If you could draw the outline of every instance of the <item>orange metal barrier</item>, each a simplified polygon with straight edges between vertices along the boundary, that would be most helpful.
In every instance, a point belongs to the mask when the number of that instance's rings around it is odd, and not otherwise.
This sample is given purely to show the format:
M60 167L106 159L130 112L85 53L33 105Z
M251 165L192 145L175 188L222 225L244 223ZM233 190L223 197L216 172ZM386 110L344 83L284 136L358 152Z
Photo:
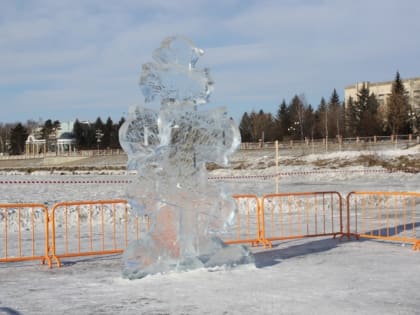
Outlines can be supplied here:
M347 203L348 229L352 234L358 238L370 238L407 243L413 244L413 250L420 250L420 193L406 192L350 192L347 197Z
M272 241L322 236L356 236L356 238L370 238L414 244L413 249L420 250L420 193L400 192L350 192L346 199L347 210L343 217L343 201L339 192L311 192L268 194L260 198L255 195L233 195L236 206L236 216L230 229L221 235L227 244L248 243L252 245L262 245L271 247ZM97 201L58 202L51 208L50 217L46 205L33 203L19 204L0 204L0 262L11 262L33 260L40 260L52 267L53 260L61 267L61 258L70 257L122 253L130 241L139 239L149 230L150 222L149 217L139 217L130 213L130 208L126 200L101 200ZM51 236L48 232L51 224Z
M262 216L264 231L263 230L264 238L270 241L322 236L333 236L334 238L338 235L345 236L343 229L342 198L338 192L302 192L298 193L291 193L269 194L262 197Z
M51 267L51 261L48 254L49 248L48 208L42 204L30 203L23 203L21 204L0 204L0 262L13 262L33 260L39 260L43 263L47 262Z
M61 266L60 258L69 257L122 253L131 240L140 239L140 234L144 233L149 227L149 221L147 217L139 217L129 213L129 208L126 200L100 200L97 201L62 202L54 205L51 211L52 233L52 257L56 262L58 266Z
M225 240L225 244L230 244L249 243L254 246L260 244L271 247L271 243L264 238L264 230L260 200L256 195L250 195L244 194L242 195L233 195L234 201L235 199L237 209L236 218L236 223L233 228L234 230L229 240Z

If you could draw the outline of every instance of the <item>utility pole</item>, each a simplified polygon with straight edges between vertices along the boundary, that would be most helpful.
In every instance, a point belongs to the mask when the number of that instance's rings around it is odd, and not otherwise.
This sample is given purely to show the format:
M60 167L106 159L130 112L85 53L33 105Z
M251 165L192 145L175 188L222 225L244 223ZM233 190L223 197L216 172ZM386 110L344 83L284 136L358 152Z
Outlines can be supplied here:
M325 143L326 153L328 150L328 110L326 106L325 111L325 136L326 140Z

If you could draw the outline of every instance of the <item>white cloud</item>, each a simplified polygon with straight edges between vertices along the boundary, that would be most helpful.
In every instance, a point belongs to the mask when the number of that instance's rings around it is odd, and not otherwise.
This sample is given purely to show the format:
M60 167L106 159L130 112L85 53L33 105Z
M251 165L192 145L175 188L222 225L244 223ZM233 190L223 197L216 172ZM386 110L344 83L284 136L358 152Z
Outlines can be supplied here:
M65 50L60 50L56 51L52 50L40 52L21 51L13 53L0 54L0 66L4 71L19 72L25 71L26 72L34 69L43 71L47 71L55 67L67 67L77 65L93 59L97 53L96 47L86 47L88 46L79 49ZM42 72L40 74L42 77Z
M17 2L3 0L0 16L0 107L14 108L0 120L17 120L26 109L28 118L58 114L60 107L66 106L66 114L77 115L82 108L84 116L113 115L120 116L131 104L141 102L142 96L137 85L142 63L150 61L152 52L166 35L185 34L207 52L197 66L210 68L217 85L212 99L215 103L231 105L237 117L244 111L261 108L272 112L283 98L290 99L294 94L305 93L310 103L316 106L322 96L329 97L333 88L341 89L357 80L391 80L398 68L403 76L418 76L420 48L417 31L420 27L420 4L416 1L331 1L212 1L208 0L156 1L141 1L129 0L100 2L87 0L60 1L50 0Z

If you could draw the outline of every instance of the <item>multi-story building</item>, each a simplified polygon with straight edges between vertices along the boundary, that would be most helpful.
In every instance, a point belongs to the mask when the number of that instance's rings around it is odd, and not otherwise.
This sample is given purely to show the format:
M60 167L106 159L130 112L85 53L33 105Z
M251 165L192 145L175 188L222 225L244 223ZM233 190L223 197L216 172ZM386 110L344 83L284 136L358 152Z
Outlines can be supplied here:
M376 82L374 83L366 81L367 82L359 82L349 86L345 87L345 105L351 96L353 100L357 100L357 96L360 90L364 85L369 89L370 93L374 93L382 108L386 111L385 106L387 102L388 98L391 94L392 85L394 81ZM415 78L405 79L402 82L407 93L412 112L416 113L420 113L420 76Z

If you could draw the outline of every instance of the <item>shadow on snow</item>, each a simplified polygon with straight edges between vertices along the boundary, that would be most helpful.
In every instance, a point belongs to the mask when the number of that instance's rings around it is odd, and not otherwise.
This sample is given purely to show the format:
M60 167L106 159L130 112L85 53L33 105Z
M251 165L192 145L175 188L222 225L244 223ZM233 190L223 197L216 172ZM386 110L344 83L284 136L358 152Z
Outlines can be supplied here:
M273 248L270 250L266 249L260 252L254 253L255 260L255 264L257 268L262 268L272 266L278 264L283 260L300 256L322 252L328 251L336 247L340 243L339 239L328 238L324 239L318 239L307 242L300 244L292 244L297 242L295 241L282 242L278 244L273 244ZM288 242L291 246L286 247Z

